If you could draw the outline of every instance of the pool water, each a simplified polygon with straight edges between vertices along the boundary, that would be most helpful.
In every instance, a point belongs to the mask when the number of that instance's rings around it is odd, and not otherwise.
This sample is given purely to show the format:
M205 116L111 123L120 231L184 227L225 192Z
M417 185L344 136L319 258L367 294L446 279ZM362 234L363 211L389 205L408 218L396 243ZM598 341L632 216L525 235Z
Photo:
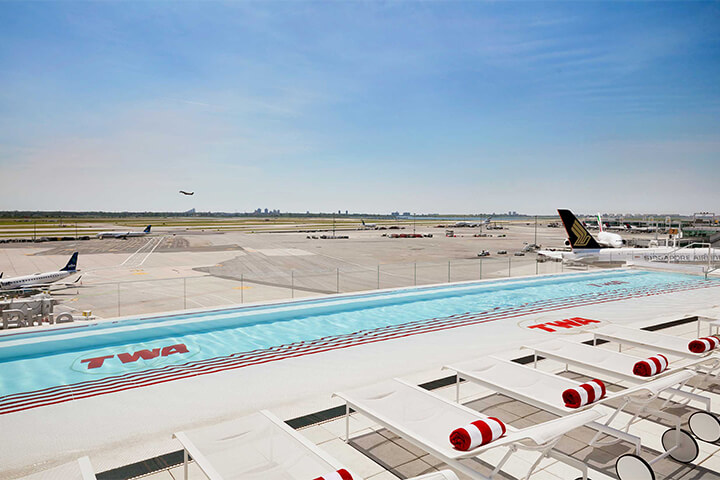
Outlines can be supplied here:
M550 305L576 305L598 300L622 299L647 292L691 288L712 282L720 286L720 281L687 275L623 270L614 270L600 273L564 275L408 289L248 307L243 307L156 317L142 317L77 326L52 332L18 333L0 338L0 400L3 396L172 366L185 365L288 345L318 344L319 339L353 338L392 328L398 330L413 325L442 328L450 322L496 311L545 308Z

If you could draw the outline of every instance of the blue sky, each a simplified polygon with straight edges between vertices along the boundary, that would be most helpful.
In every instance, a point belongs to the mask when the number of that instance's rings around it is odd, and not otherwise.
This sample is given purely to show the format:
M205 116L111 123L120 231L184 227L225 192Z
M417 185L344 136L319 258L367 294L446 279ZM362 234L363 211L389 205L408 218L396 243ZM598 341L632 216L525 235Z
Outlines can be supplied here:
M584 212L693 212L720 208L720 2L615 2L284 2L0 2L0 209L131 210L189 210L249 211L261 206L286 211L417 212L461 213L515 211L546 214L561 206ZM196 190L195 197L179 197L178 189Z

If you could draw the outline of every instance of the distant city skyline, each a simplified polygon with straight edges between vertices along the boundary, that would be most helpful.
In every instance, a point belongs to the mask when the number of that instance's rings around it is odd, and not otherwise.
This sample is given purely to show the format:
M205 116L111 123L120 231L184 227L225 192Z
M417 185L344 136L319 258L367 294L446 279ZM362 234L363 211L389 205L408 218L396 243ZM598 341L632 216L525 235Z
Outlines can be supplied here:
M281 211L432 212L455 214L514 210L528 214L553 215L558 207L580 212L630 212L667 211L685 214L720 208L720 3L714 2L85 2L2 2L0 9L0 210L210 211L252 211L262 204ZM178 190L195 191L192 197L177 194Z

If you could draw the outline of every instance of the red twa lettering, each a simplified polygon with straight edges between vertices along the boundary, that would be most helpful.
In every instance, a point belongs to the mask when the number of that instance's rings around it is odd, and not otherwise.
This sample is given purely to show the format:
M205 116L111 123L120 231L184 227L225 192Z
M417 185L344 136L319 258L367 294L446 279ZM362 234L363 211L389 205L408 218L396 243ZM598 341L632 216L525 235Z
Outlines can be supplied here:
M156 348L151 351L149 350L142 350L138 351L131 355L127 353L121 353L116 356L120 359L122 363L136 362L140 358L146 360L150 360L159 356L160 352L160 348Z
M601 323L600 321L596 320L588 319L580 317L574 317L569 320L576 322L581 325L586 325L592 323Z
M536 325L532 325L527 327L532 329L536 328L547 332L555 332L555 330L547 326L545 325L547 324L538 324Z
M168 346L163 348L161 354L163 357L168 356L172 354L179 353L188 353L188 350L185 344L178 344L176 345Z
M545 325L549 325L557 327L567 328L571 328L575 327L580 326L580 324L573 321L575 319L566 319L558 321L550 322L549 322Z
M592 323L602 323L597 320L588 319L580 317L573 317L573 318L533 325L529 325L527 328L533 329L537 329L548 332L556 332L555 328L564 328L568 329L585 325Z
M115 356L113 355L107 355L109 356L104 356L87 359L81 360L81 363L88 363L88 369L92 369L102 367L103 364L105 359L113 358Z

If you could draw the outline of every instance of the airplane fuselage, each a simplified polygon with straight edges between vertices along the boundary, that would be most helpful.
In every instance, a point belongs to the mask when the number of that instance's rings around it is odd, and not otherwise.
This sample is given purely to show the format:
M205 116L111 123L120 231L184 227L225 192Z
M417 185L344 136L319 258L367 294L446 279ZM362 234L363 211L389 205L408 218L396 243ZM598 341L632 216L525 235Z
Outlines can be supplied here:
M141 237L147 235L148 233L143 231L139 232L138 231L118 232L107 232L101 232L95 235L98 239L109 238L122 238L137 237Z
M54 271L38 274L28 275L4 279L0 280L0 290L17 289L32 285L43 284L41 285L52 283L63 279L77 272L74 271Z
M611 248L621 248L626 244L621 236L617 234L604 231L600 231L597 235L597 241L602 245Z
M679 249L674 247L656 247L654 248L622 248L576 249L571 252L539 251L539 254L554 258L585 263L623 263L633 261L663 261L696 263L701 262L708 262L708 255L713 262L720 262L720 249L696 248Z

